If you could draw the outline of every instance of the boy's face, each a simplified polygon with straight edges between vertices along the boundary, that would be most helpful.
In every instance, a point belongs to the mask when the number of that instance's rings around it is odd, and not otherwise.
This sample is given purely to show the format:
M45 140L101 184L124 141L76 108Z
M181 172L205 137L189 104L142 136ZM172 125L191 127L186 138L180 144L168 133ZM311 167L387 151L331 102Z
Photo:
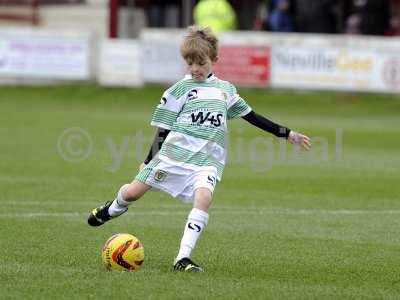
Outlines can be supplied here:
M208 76L212 71L212 67L214 63L214 62L211 61L209 57L204 57L206 58L201 59L198 61L193 61L189 59L186 60L186 62L188 69L189 74L191 75L194 81L198 82L202 82L206 80Z

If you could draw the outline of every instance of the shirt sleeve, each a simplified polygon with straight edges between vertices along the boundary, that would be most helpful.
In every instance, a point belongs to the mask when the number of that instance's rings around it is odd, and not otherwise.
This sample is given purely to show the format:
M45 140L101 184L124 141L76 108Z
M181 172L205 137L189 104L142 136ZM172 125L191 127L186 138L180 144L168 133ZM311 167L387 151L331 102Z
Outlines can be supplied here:
M250 113L242 117L246 120L246 121L255 126L263 130L271 133L278 137L283 137L287 139L291 130L288 128L278 124L268 119L263 116L258 114L253 111L250 112Z
M237 92L235 87L232 84L232 89L233 93L230 97L228 103L228 119L231 119L240 118L246 115L251 111L252 111L251 107L248 105L244 99L240 97L240 96Z
M152 116L151 125L157 127L163 128L169 130L171 130L173 124L176 120L181 110L183 105L183 101L184 97L177 98L171 94L169 89L163 93L162 97Z

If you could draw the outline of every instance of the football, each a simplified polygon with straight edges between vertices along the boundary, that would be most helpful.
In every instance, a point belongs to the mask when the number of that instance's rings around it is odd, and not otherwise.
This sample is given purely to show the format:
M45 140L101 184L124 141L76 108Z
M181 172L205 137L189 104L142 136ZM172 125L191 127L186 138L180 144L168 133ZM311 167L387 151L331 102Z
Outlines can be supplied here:
M102 259L104 264L108 270L129 271L135 271L139 270L142 265L144 261L144 249L143 245L138 238L130 234L124 233L120 233L112 236L108 239L102 249Z

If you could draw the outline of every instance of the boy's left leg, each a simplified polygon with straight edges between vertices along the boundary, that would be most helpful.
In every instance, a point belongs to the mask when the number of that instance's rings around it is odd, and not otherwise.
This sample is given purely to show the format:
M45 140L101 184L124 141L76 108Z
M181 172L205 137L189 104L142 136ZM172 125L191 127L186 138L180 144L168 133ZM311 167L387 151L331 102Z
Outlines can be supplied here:
M204 229L209 219L208 210L211 204L212 198L212 192L207 188L203 187L196 189L194 196L194 203L193 208L189 214L185 227L178 254L175 261L174 270L180 271L203 272L202 268L190 260L191 253L195 246L197 241Z
M118 192L116 197L114 201L109 201L102 205L96 208L90 213L87 221L90 226L100 226L111 219L119 216L126 212L130 203L137 200L143 196L143 195L152 187L148 185L137 180L134 180L132 183L123 185Z

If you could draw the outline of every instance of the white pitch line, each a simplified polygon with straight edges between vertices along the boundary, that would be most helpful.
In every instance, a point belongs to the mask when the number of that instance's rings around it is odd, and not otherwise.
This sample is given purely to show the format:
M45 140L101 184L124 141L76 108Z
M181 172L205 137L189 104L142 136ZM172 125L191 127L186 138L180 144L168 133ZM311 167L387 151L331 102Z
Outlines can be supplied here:
M329 210L307 209L261 209L251 211L244 209L219 209L210 210L210 214L214 215L232 215L236 214L245 215L372 215L387 215L400 214L400 210ZM88 216L87 212L34 212L30 213L1 213L0 218L39 218L56 217L69 218L74 217L78 218ZM127 213L127 215L146 216L164 216L183 215L187 215L188 211L184 210L180 211L140 211Z
M54 201L48 201L26 200L19 200L21 201L10 200L0 201L2 205L23 206L29 205L34 206L46 206L44 207L53 206L67 205L72 206L88 206L92 207L94 205L98 205L100 200L96 198L97 201L69 201L63 198L58 199L60 200ZM180 208L188 208L192 206L189 204L181 203L178 199L178 204L176 204L176 200L173 200L169 203L161 204L157 205L153 203L154 204L150 207L155 209L160 208L169 208L173 209ZM220 207L226 207L228 208L233 206L217 206Z
M234 213L253 214L286 214L290 215L313 214L347 215L370 214L400 214L400 209L365 210L333 209L313 209L268 207L227 205L215 205L210 210L211 214L215 213L224 214ZM173 200L171 203L148 206L146 211L137 211L131 210L129 214L144 215L152 214L157 215L174 215L177 209L180 209L185 212L188 212L192 206L189 204L175 204ZM23 206L28 205L37 206L37 210L44 207L60 206L60 203L56 202L27 201L22 200L20 201L6 201L0 202L4 205ZM88 206L93 205L93 202L85 201L79 202L68 202L62 203L74 207ZM65 213L55 213L40 211L32 214L45 214L57 216ZM80 213L85 214L84 212L70 212L65 214L67 216ZM8 215L8 213L2 213L0 216ZM174 210L170 212L164 210Z

